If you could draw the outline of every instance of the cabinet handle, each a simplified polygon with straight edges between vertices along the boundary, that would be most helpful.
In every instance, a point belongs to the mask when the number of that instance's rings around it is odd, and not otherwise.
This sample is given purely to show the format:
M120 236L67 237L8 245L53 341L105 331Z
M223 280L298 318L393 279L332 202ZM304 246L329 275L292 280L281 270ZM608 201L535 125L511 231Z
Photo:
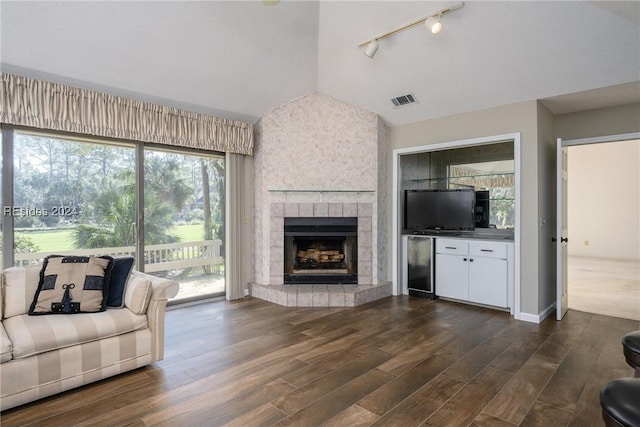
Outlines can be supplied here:
M454 249L454 250L458 248L456 247L447 246L444 248L449 249Z
M467 258L463 258L463 261L467 261Z
M487 249L482 249L479 251L484 252L494 252L493 250Z
M473 259L469 259L469 262L473 262L474 260Z

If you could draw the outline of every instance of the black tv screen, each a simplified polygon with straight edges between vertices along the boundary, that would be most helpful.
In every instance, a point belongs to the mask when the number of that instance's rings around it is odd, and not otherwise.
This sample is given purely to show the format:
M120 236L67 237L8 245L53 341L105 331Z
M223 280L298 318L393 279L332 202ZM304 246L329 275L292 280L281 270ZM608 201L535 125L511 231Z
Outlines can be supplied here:
M475 191L471 189L461 189L457 190L405 190L405 229L414 231L418 230L473 230L475 226L474 208L475 202Z

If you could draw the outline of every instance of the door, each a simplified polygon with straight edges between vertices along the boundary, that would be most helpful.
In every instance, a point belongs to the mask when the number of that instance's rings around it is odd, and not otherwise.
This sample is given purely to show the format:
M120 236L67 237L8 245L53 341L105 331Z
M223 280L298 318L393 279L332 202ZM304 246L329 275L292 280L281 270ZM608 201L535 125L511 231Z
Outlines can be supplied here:
M409 236L407 243L407 272L408 278L407 282L409 291L416 291L425 294L433 294L432 255L432 247L433 245L431 237L417 236Z
M493 258L487 257L474 257L469 259L469 301L500 307L507 307L507 263L506 259Z
M567 263L568 241L567 222L568 214L567 198L568 156L568 148L562 145L562 138L558 138L557 143L557 225L556 236L553 240L557 243L556 262L556 288L557 292L556 303L556 316L557 320L561 320L566 313L568 306L568 274Z
M436 254L436 294L441 297L450 298L466 301L469 299L468 280L468 256L463 255Z

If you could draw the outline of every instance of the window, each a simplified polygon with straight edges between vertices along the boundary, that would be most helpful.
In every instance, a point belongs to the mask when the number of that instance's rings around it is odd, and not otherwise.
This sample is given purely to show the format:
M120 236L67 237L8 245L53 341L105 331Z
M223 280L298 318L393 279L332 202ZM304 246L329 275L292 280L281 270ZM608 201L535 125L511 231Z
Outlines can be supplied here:
M14 136L13 157L13 206L4 208L4 216L12 215L14 231L14 264L27 265L39 262L48 254L72 251L81 251L85 254L128 253L135 254L135 184L133 172L135 168L135 150L130 146L116 146L84 142L34 134L16 132Z
M175 300L224 294L224 260L222 250L224 223L224 157L183 151L161 151L135 143L120 143L15 131L13 135L13 205L3 207L3 234L10 227L13 232L13 254L4 254L4 261L10 260L15 265L37 264L49 254L108 255L132 255L136 257L137 269L156 275L172 278L181 282L181 290ZM145 169L143 174L137 173L140 167Z
M497 228L515 228L515 164L513 160L495 161L450 165L448 169L450 186L454 188L472 188L478 191L489 191L489 223Z

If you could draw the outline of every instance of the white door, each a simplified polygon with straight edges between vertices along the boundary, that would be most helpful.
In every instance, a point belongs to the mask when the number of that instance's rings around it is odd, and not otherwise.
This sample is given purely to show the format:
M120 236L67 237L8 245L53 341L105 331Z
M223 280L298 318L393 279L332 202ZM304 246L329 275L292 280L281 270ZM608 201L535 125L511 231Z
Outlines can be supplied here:
M507 297L507 263L506 259L493 258L489 257L476 257L470 258L469 269L469 301L505 308L508 306Z
M567 224L568 215L567 190L568 167L567 162L567 147L563 147L561 138L557 139L557 228L555 240L557 244L557 250L556 287L557 291L556 306L556 316L557 320L561 320L567 311L568 303L567 245L568 241Z
M467 301L469 297L468 274L469 276L468 256L464 255L436 254L436 287L435 291L437 296L453 298L460 300Z

